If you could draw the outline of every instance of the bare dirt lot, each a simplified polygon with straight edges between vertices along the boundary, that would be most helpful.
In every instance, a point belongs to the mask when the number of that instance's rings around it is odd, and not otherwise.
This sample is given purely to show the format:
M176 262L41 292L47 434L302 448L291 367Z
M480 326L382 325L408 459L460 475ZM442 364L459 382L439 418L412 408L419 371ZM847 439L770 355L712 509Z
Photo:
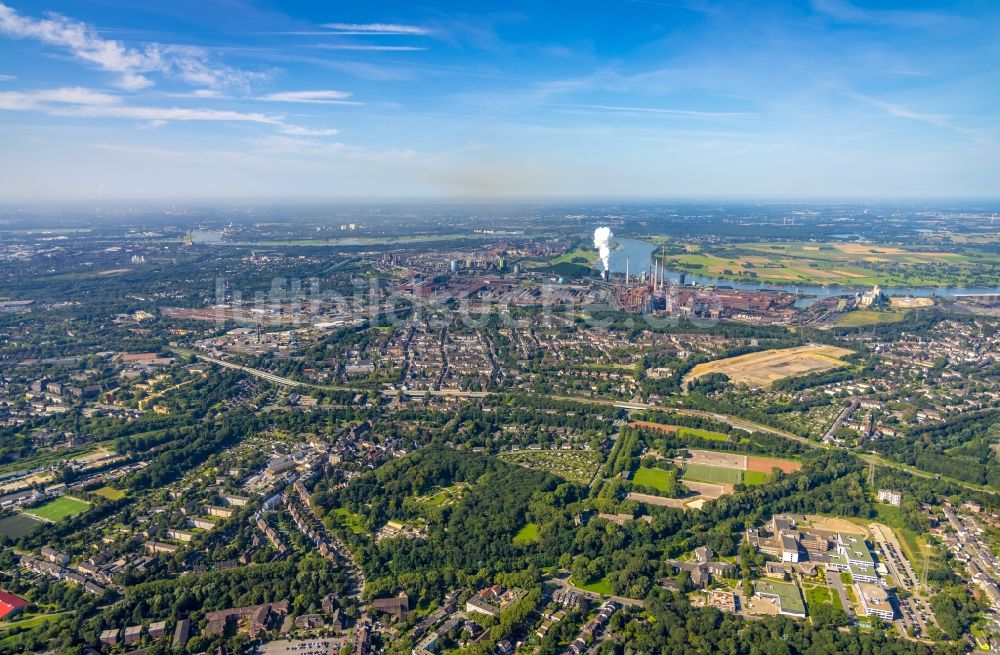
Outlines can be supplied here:
M846 533L863 535L867 536L867 530L860 526L844 519L814 515L807 515L806 518L812 525L813 529L835 533Z
M908 297L896 296L890 298L890 303L893 308L923 308L933 306L934 302L933 298L923 297Z
M789 377L828 370L847 365L838 358L852 354L851 350L834 346L819 344L811 344L794 348L769 350L718 360L697 365L683 378L685 387L693 380L712 373L722 373L735 382L760 387L766 387L778 380Z
M794 461L761 456L751 455L747 457L747 470L770 473L773 468L778 468L786 473L790 473L795 472L801 469L801 463Z
M627 494L627 499L658 506L672 507L678 509L684 509L685 505L689 502L689 499L679 498L669 498L633 492Z
M644 421L633 421L629 423L629 427L637 427L650 429L672 434L678 432L678 426L668 425Z
M683 480L682 484L701 496L710 499L715 499L728 494L732 493L732 486L725 484L719 484L698 482L689 480Z

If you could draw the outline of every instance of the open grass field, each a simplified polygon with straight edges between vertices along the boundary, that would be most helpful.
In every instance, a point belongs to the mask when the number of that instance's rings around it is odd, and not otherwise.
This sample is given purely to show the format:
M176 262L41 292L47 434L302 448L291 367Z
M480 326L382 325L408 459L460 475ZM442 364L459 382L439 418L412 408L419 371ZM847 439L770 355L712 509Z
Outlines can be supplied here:
M25 511L26 514L51 522L57 522L84 512L90 508L90 503L70 496L62 496L40 506Z
M696 428L684 427L679 427L677 432L680 437L695 437L708 440L719 441L728 441L728 435L713 431Z
M837 317L835 325L838 327L859 327L868 325L889 324L898 322L904 320L905 312L897 311L858 310L842 314Z
M20 615L14 621L0 625L0 632L6 632L15 630L20 631L39 627L50 621L55 619L64 614L62 612L47 614L34 614L28 613Z
M606 577L588 585L580 585L571 580L571 584L579 588L589 592L609 596L614 594Z
M506 462L551 473L572 481L584 484L589 482L601 463L599 454L595 451L583 450L522 450L502 453L498 457Z
M346 508L340 507L333 511L334 515L341 524L354 533L359 534L366 532L363 519L359 515L349 512Z
M126 495L126 491L109 486L105 486L92 491L91 493L105 498L109 500L118 500Z
M903 549L904 553L911 563L921 562L925 556L936 556L935 550L927 547L923 540L913 531L904 526L901 508L881 503L874 503L876 511L876 521L890 527L895 534Z
M829 605L837 609L843 610L843 605L840 599L840 595L829 587L824 585L803 586L807 607L811 608L818 605Z
M636 471L632 479L636 484L656 489L662 492L667 491L670 478L670 473L660 468L639 467Z
M540 541L539 525L535 523L527 523L513 538L513 543L520 545L529 545Z
M687 463L684 468L682 479L713 483L737 484L742 481L742 471L738 469Z
M10 537L16 539L29 534L41 525L41 521L30 517L24 514L16 514L0 519L0 535Z
M591 265L597 261L599 257L598 252L594 249L579 249L565 253L559 257L553 259L550 263L554 265L562 263L578 263L582 265Z
M764 472L749 470L744 470L742 476L742 483L748 486L751 486L764 484L770 480L770 474Z
M768 283L861 286L885 285L907 286L939 286L958 285L975 273L975 268L990 259L989 253L938 252L867 243L839 242L822 243L804 242L796 243L750 242L700 249L689 249L685 252L667 256L668 267L711 277Z
M767 387L775 381L789 377L828 370L848 365L839 359L854 352L850 350L834 346L818 344L812 344L793 348L768 350L704 363L695 366L683 379L685 388L692 380L713 373L720 373L730 378L733 382L758 387Z

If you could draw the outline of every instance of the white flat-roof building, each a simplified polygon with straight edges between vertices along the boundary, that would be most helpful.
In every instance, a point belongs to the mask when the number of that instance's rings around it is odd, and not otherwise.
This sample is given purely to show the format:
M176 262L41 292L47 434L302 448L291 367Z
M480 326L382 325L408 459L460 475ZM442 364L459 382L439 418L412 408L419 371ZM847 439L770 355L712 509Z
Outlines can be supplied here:
M895 612L889 600L889 595L887 590L880 585L862 582L856 582L855 587L861 608L863 612L866 616L876 616L890 621L895 617Z

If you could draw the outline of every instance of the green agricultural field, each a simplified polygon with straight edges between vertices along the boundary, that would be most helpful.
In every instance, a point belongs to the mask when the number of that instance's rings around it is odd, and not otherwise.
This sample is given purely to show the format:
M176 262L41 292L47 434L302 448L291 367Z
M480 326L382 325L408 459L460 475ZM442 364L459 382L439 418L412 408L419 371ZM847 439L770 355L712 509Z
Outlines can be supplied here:
M728 441L728 435L718 432L698 428L680 427L677 434L681 437L694 437L716 441Z
M737 469L703 465L699 464L685 464L684 471L682 475L682 479L695 481L712 483L735 484L742 481L742 475L743 471Z
M742 483L748 486L761 485L767 483L771 477L769 473L758 471L744 470L742 473Z
M51 522L58 522L66 518L71 517L86 511L90 508L90 503L68 496L63 496L37 507L25 511L25 513Z
M109 486L105 486L92 491L91 493L105 498L112 501L120 499L126 495L126 491Z
M670 472L658 468L640 467L634 474L632 479L635 484L653 488L665 493L671 487L670 482Z
M583 450L522 450L518 451L501 453L498 457L506 462L554 474L569 480L583 484L589 483L601 463L599 454L595 451Z
M835 242L829 243L790 243L753 242L693 249L667 256L668 266L674 269L718 278L775 283L862 286L884 285L905 286L945 286L971 284L989 277L999 264L995 256L985 252L969 251L961 253L911 249L885 245Z
M870 325L885 324L895 323L903 320L905 316L905 312L899 311L889 311L859 310L842 314L836 318L836 327L858 327Z
M0 519L0 536L10 537L16 539L29 534L41 525L42 522L24 514L16 514Z
M528 523L514 536L513 543L520 545L529 545L538 542L540 539L539 525L535 523Z

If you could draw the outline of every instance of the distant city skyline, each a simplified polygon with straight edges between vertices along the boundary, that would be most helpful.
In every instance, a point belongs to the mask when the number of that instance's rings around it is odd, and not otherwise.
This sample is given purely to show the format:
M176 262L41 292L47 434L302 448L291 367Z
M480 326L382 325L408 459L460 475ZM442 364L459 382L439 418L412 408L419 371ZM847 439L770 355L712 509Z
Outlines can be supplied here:
M902 2L815 0L793 3L628 0L594 2L272 3L247 1L135 3L120 0L0 2L0 199L29 202L149 199L341 200L646 199L846 199L975 198L1000 196L1000 4L986 1Z

